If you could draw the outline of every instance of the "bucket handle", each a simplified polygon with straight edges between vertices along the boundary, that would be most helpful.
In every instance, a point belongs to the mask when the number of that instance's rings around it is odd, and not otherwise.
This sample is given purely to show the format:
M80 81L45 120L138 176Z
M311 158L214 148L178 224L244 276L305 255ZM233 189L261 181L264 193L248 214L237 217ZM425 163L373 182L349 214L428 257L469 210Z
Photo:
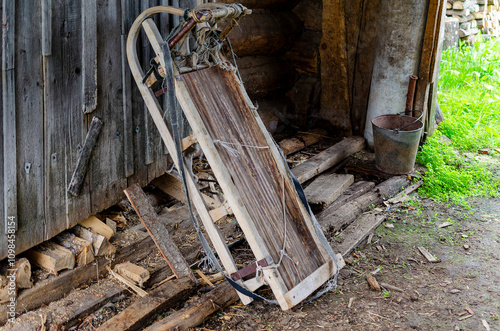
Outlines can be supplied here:
M423 111L421 114L416 120L409 124L401 128L394 129L394 132L397 134L399 134L400 131L412 125L420 120L423 116ZM406 112L401 112L396 115L400 115Z

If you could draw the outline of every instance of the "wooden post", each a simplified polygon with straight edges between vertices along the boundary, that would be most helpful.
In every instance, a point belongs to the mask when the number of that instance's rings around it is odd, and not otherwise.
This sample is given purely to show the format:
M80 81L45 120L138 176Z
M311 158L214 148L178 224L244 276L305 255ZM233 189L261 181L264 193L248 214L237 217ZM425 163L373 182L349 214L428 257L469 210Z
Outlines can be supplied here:
M321 68L321 83L322 87L321 96L321 109L320 114L322 118L328 120L338 131L338 135L348 136L352 135L352 127L350 117L349 88L348 83L346 43L345 4L346 0L323 0L323 6L322 37L320 46Z
M177 278L189 277L193 282L197 283L196 277L193 274L189 266L182 255L179 249L170 236L165 226L158 218L153 208L148 201L146 196L139 185L135 184L124 191L138 215L156 244Z

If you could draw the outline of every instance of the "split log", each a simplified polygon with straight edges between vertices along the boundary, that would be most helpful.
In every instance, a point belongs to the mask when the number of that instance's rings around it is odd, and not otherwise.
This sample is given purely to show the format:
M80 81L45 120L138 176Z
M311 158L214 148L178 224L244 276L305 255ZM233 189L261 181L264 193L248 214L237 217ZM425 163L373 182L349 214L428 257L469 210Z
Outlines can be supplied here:
M342 194L346 191L349 186L354 182L354 175L326 174L317 177L304 191L305 194L309 203L314 210L320 210L324 209Z
M78 237L72 233L64 232L53 238L56 243L70 250L74 254L76 261L76 266L83 266L93 261L94 261L94 254L92 246L92 242Z
M293 8L297 4L298 0L241 0L221 0L217 2L224 3L232 4L234 3L238 3L250 9L264 8L268 9L285 8Z
M333 211L328 209L324 211L317 216L319 222L325 232L330 231L335 232L354 221L360 214L368 210L371 205L376 205L380 203L384 200L394 195L409 184L409 180L404 176L398 176L385 181L367 193Z
M94 232L106 237L107 240L111 239L114 234L113 230L107 225L96 217L92 216L78 224L82 226L88 228Z
M139 287L143 287L143 284L150 278L150 274L148 270L144 268L134 264L129 261L124 262L115 266L115 272L137 284Z
M371 190L375 185L375 183L371 182L364 181L360 181L353 184L340 196L331 204L325 209L324 213L328 214L329 213L333 212L338 209L342 206L364 194Z
M250 56L237 59L240 74L244 83L245 88L251 98L258 99L273 95L287 91L292 87L296 80L296 75L292 63L280 57Z
M15 275L16 287L22 289L27 289L33 287L33 284L31 280L31 265L28 259L24 258L19 258L21 259L16 260L12 269Z
M336 144L294 168L292 171L300 183L303 183L337 164L352 154L361 150L365 147L365 139L360 137L349 137Z
M106 265L111 265L112 267L117 264L127 260L132 262L140 260L147 256L155 247L151 238L145 234L145 237L130 245L121 249L115 256L111 262L104 257L97 259L97 264L91 264L71 270L61 272L59 276L38 282L33 288L22 291L17 298L18 313L32 310L63 297L71 290L89 282L96 280L97 276L106 272ZM0 308L0 325L3 325L7 319L7 307L4 306Z
M33 248L26 252L26 255L29 260L36 265L47 270L52 273L57 274L57 272L66 269L73 269L75 265L75 257L73 253L68 249L61 246L53 242L48 241L41 244Z
M304 133L292 138L286 139L281 140L278 144L285 155L292 154L314 144L318 143L321 138L321 132L312 132L310 133Z
M302 31L302 23L294 13L290 12L276 12L271 14L265 14L255 13L245 17L240 20L237 27L231 31L229 36L233 50L238 57L253 55L265 55L267 56L285 52L291 47Z
M146 331L177 330L187 330L200 324L214 313L227 306L237 301L239 298L235 289L227 282L223 282L213 290L201 296L195 303L168 316L145 329Z
M371 288L372 289L376 291L381 291L380 285L379 284L375 277L371 274L369 273L365 275L365 277Z
M95 256L103 256L107 254L112 252L112 246L106 238L102 234L95 233L83 226L77 225L71 230L76 236L92 243L93 251Z
M170 236L166 227L159 219L153 208L149 203L146 196L138 184L135 184L125 190L124 191L141 220L163 256L172 269L177 278L189 277L194 283L197 283L196 279L186 261L182 255L179 249Z
M150 323L161 313L173 307L183 300L187 298L194 288L193 283L186 277L181 279L174 279L160 286L153 290L146 296L141 298L99 327L97 330L108 331L125 331L140 330L146 325Z
M342 242L339 244L335 245L337 251L340 251L343 256L346 257L357 247L364 241L366 237L376 229L381 223L385 221L387 215L365 214L359 217L351 224L340 234Z

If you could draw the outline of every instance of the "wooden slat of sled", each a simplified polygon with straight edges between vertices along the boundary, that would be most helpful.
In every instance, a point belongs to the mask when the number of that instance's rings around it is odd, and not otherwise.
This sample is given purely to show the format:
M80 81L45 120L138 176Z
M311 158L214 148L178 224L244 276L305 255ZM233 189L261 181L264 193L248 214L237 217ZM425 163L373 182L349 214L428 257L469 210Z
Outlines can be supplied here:
M285 298L285 294L294 288L330 260L326 252L320 243L309 217L297 195L276 147L261 126L258 117L250 107L248 100L233 72L217 68L212 68L182 75L176 82L178 91L177 96L189 122L220 184L227 196L231 207L257 259L265 258L263 254L265 248L275 262L279 261L285 235L282 194L284 185L286 216L286 238L285 251L292 258L284 258L276 273L269 269L268 276L273 277L270 286L283 309L287 309L298 303ZM220 144L215 145L214 140L228 143L228 149ZM237 156L231 149L239 151ZM317 287L325 281L319 280ZM329 275L336 271L331 268Z

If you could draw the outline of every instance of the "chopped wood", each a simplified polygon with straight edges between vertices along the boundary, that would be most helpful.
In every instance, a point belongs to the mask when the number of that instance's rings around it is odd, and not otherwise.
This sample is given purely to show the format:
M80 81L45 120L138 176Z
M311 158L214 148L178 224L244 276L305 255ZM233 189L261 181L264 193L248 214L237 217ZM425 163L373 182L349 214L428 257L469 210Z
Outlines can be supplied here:
M83 284L96 280L97 276L106 272L106 267L110 262L106 257L100 257L95 264L91 264L72 270L62 271L58 277L53 277L36 283L34 287L23 291L17 296L17 306L23 312L32 310L63 297L71 290L78 287ZM145 237L118 251L111 263L111 266L126 261L135 261L143 259L146 256L154 249L154 244L152 240L149 236ZM7 319L7 312L8 310L6 306L0 306L0 325L4 324Z
M385 283L380 283L380 286L387 289L396 291L400 292L404 292L404 290L398 287Z
M117 228L117 222L114 221L114 220L107 218L106 217L105 224L113 230L113 235L116 234Z
M427 262L436 263L441 261L437 259L428 251L428 250L423 247L418 247L418 249L423 256L429 261Z
M108 266L106 266L111 275L124 284L129 287L140 296L143 297L147 295L147 292L142 289L134 284L133 282L126 278L112 271L112 269Z
M343 241L339 244L335 246L337 250L341 252L344 257L348 256L353 250L363 242L365 238L377 228L381 223L385 221L386 215L363 214L351 224L340 234Z
M92 243L93 252L95 256L103 256L113 251L112 246L106 237L98 233L96 233L85 227L80 225L76 225L71 231L77 236Z
M227 282L223 282L215 287L213 290L203 295L195 302L189 306L178 311L153 324L144 330L150 331L175 330L188 330L189 328L193 328L200 324L214 313L227 306L232 304L238 300L238 296L235 289Z
M226 202L219 207L210 211L209 213L215 223L217 221L228 215L232 215L233 214L231 209L229 205Z
M486 155L490 154L490 150L488 149L482 149L478 150L478 153L481 154Z
M371 288L376 291L381 291L380 285L379 284L376 279L372 274L369 273L365 275L365 277Z
M349 297L348 306L346 307L351 308L353 303L355 299L356 298L352 297L350 299Z
M354 175L329 174L325 174L317 177L304 191L307 199L312 208L320 210L324 209L342 194L346 191L349 186L354 182Z
M89 229L96 233L97 233L103 236L108 240L110 240L114 234L113 230L111 228L96 217L92 216L78 224Z
M208 286L214 286L214 284L210 281L211 280L207 278L201 270L198 269L194 271L196 271L196 272Z
M92 242L83 239L76 236L72 233L68 232L64 232L53 238L56 243L70 250L75 256L76 262L76 266L83 266L95 260L92 244Z
M367 241L367 245L371 244L374 234L372 231L368 236Z
M185 204L186 202L185 195L181 180L174 176L170 174L166 173L152 181L153 185L165 193L173 197L177 200ZM209 208L218 208L221 203L208 196L202 193L202 197Z
M152 290L148 295L138 300L100 326L97 330L108 331L125 331L140 330L157 318L158 315L173 307L187 298L194 291L194 285L189 278L181 278L172 280Z
M60 271L66 269L73 269L75 265L75 257L73 253L68 249L61 246L53 242L47 241L33 248L26 252L27 258L34 264L47 270L52 273L56 274Z
M481 320L482 324L487 331L490 331L491 329L487 321L483 319Z
M368 210L370 206L379 204L379 203L400 191L402 187L406 187L409 182L406 176L397 176L385 181L378 185L368 192L345 204L336 210L332 210L328 208L316 216L324 231L338 231L343 227L353 222L359 215Z
M115 266L115 272L124 277L128 279L136 284L140 287L143 287L144 282L145 282L150 278L150 274L148 270L144 268L127 261L127 262L122 263Z
M386 201L393 204L405 201L405 198L411 193L418 189L423 183L423 181L419 181L414 184L406 188L401 192L397 194L394 198L388 199L390 200Z
M375 187L375 182L360 181L353 184L340 196L331 204L325 209L324 213L332 212L338 209L342 206L353 200L366 193Z
M281 149L285 155L288 155L299 151L307 147L319 142L322 136L323 135L314 132L310 133L307 132L297 137L282 140L278 143Z
M15 277L16 287L21 289L25 289L33 287L33 284L31 280L31 265L28 259L24 258L19 258L21 259L16 260L12 269L15 270Z
M17 289L15 283L16 282L11 282L6 276L2 275L0 275L0 304L6 303L10 301L11 297L15 298L17 293Z
M332 167L352 154L361 150L365 147L365 139L360 137L349 137L334 145L326 150L311 158L291 170L301 184Z
M135 184L124 191L141 220L163 256L172 269L177 278L189 277L193 282L198 283L190 268L179 249L170 236L166 227L159 219L153 208L149 203L146 196L139 185Z

